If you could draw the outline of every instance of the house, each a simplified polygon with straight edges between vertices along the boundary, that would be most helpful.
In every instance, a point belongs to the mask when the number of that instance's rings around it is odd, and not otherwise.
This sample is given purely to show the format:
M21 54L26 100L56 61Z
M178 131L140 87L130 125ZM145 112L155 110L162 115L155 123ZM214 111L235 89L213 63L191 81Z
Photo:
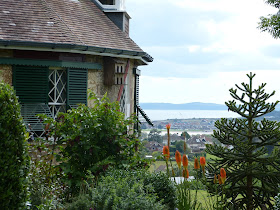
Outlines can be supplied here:
M160 151L162 151L163 147L163 145L155 141L149 141L151 142L147 142L144 146L148 151L149 149L149 152Z
M206 148L206 144L213 144L213 143L210 137L209 137L202 135L194 135L196 136L192 136L188 141L187 139L187 145L191 148L191 152L194 153L198 153L204 151Z
M106 92L111 101L119 101L121 109L127 117L134 113L141 115L151 124L151 122L139 105L139 81L140 71L138 67L153 61L152 57L141 49L129 36L129 21L130 17L125 10L124 0L6 0L2 0L0 6L0 80L13 85L22 107L21 112L27 127L36 132L42 130L42 125L34 115L44 113L54 118L58 112L64 112L80 103L91 105L87 98L87 89L92 90L98 97L102 97Z
M178 135L178 133L174 133L172 134L171 132L170 136L170 140L171 144L175 143L177 141L184 141L184 137ZM167 132L163 137L163 142L166 146L167 145L168 139Z

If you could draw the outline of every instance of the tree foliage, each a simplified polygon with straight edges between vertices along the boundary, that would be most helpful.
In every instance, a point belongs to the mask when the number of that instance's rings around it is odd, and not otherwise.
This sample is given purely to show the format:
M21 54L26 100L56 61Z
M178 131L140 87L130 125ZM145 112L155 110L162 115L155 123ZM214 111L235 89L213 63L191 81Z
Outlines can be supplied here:
M258 28L262 31L264 32L265 31L269 32L273 37L274 38L280 38L280 13L278 12L275 14L270 14L266 17L262 16L261 18L260 16L260 20ZM279 9L280 5L280 0L266 0L265 2L270 5L278 9Z
M156 129L152 129L148 135L148 141L156 141L154 142L162 143L163 141L163 139L161 135L161 131L160 131Z
M191 138L191 137L187 131L183 131L181 134L181 136L186 138L187 140Z
M25 127L22 119L20 115L20 106L16 97L14 90L8 85L0 83L0 205L1 209L23 209L27 198L27 176L29 169L29 158L27 150L27 145L25 137Z
M226 168L228 178L225 183L224 189L226 197L230 203L232 203L236 209L241 209L245 208L250 209L261 208L265 205L272 208L273 204L272 198L277 195L278 189L280 182L279 172L280 168L280 154L278 148L274 150L270 155L267 152L266 146L279 146L280 132L280 123L264 119L258 123L255 119L268 113L273 111L278 102L274 103L268 103L267 100L274 95L274 91L270 94L265 93L264 89L267 84L262 84L257 88L253 90L252 81L255 75L249 74L248 76L250 83L248 84L242 83L241 86L236 85L237 89L230 89L230 95L235 99L225 103L230 110L239 114L243 118L231 119L223 119L216 121L215 125L218 130L214 130L213 136L225 146L211 145L207 145L206 152L215 156L218 158L208 163L209 179L213 184L213 178L214 174L218 174L220 168Z

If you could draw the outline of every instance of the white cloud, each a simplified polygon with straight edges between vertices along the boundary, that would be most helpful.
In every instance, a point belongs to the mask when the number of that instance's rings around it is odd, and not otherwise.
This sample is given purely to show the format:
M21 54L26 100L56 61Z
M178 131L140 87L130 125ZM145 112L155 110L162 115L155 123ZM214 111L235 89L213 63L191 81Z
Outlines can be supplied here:
M230 99L228 89L243 81L248 82L245 74L251 71L257 73L256 82L268 82L268 90L280 88L277 81L280 75L280 59L265 51L270 46L280 46L280 41L272 38L270 34L261 32L257 28L260 16L265 16L270 13L276 13L277 9L265 4L263 0L237 0L233 1L217 0L169 0L165 1L159 0L129 0L128 12L133 18L131 29L142 43L141 47L154 57L154 62L148 66L143 68L140 87L140 102L160 102L185 103L194 101L220 103ZM280 91L274 99L280 99Z
M224 102L232 99L229 93L229 88L235 88L235 84L241 84L241 82L249 83L249 80L246 75L250 73L249 71L243 71L239 72L217 72L206 78L177 78L173 77L167 78L142 76L140 82L140 102L153 102L176 103L200 102L224 104ZM266 92L269 93L276 89L276 94L271 101L280 100L280 91L278 78L280 77L280 71L268 70L264 71L253 71L256 75L253 81L254 89L262 83L267 83Z

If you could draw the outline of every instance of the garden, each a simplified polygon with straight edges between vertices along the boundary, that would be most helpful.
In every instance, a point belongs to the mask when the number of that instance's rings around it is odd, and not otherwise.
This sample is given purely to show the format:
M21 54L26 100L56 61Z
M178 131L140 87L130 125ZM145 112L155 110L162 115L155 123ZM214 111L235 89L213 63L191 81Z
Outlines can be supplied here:
M254 89L253 82L255 75L251 73L247 75L249 83L243 83L229 90L233 100L226 102L229 110L239 114L241 118L231 119L221 119L215 122L216 131L212 134L221 144L207 145L206 154L189 159L186 143L182 154L178 151L170 153L170 141L169 132L172 125L167 124L168 142L163 148L162 157L166 166L166 172L153 172L148 170L153 160L148 160L141 156L141 150L143 146L138 138L141 134L136 130L134 125L139 122L135 116L125 119L124 114L119 111L119 106L117 102L110 102L106 95L102 99L98 99L93 93L89 93L89 100L93 100L93 107L82 105L65 113L60 113L55 120L43 115L38 116L44 125L45 138L38 138L31 141L20 114L20 107L13 89L8 85L0 83L0 155L0 209L152 209L280 209L279 189L280 153L278 148L280 136L280 123L264 119L258 123L255 119L273 111L278 102L272 103L267 102L275 93L267 94L264 89L266 84L262 84Z

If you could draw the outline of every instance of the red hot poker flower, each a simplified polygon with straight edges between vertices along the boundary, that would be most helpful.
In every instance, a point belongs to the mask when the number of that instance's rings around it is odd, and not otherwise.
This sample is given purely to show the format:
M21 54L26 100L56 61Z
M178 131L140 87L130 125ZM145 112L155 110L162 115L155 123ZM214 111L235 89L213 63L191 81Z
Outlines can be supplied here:
M167 124L166 127L168 131L171 127L171 124Z
M201 166L205 166L206 165L206 161L205 157L200 157L200 162Z
M197 158L195 158L194 165L194 169L199 169L200 168L199 163Z
M205 157L200 157L200 162L203 172L204 175L205 173L205 169L206 161Z
M163 154L165 159L168 160L170 158L170 154L168 146L164 146L163 149Z
M175 153L175 158L178 166L180 170L181 166L181 155L179 151L177 149Z
M226 172L224 168L221 168L220 171L220 173L222 184L224 184L226 179Z
M185 170L188 166L188 159L186 155L187 154L184 154L182 160L184 169L185 167Z

